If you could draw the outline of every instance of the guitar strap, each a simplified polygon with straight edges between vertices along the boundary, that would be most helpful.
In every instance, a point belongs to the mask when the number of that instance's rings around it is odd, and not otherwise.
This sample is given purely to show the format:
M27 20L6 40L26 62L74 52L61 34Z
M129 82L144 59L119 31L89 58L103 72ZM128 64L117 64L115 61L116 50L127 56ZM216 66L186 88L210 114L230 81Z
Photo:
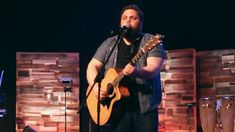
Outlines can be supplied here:
M138 36L134 42L132 51L132 55L131 58L135 57L133 56L136 55L137 51L138 52L141 41L141 40L143 36L144 35L140 34L139 37Z

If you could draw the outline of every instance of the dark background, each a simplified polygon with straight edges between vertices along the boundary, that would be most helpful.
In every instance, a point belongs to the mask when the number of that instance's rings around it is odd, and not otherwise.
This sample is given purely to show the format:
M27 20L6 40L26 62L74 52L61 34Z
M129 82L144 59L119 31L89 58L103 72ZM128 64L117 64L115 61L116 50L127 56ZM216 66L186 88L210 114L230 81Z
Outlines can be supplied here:
M234 2L217 0L199 0L195 1L183 0L107 0L100 1L92 0L79 0L75 1L65 0L28 0L8 1L0 1L0 68L5 71L3 83L0 93L6 93L7 97L7 101L1 103L0 107L6 107L8 112L4 119L0 119L0 131L15 131L15 82L16 70L15 72L16 51L24 52L28 51L33 52L43 51L48 52L80 52L80 65L81 69L80 73L81 83L81 100L83 100L86 89L85 70L88 63L97 48L104 39L110 35L110 30L117 29L119 22L119 14L122 7L130 3L134 3L138 4L145 14L143 32L158 33L165 35L164 43L166 50L190 48L194 48L198 51L221 49L234 48L235 23L234 16L235 11ZM87 128L87 114L84 108L81 115L81 130L86 132Z

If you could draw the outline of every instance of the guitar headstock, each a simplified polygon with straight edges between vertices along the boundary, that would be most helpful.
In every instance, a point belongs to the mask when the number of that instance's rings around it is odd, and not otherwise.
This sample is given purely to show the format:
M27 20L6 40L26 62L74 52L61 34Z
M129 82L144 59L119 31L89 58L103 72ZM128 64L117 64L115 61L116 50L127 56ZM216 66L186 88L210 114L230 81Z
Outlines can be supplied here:
M157 34L153 36L146 42L146 43L142 49L144 53L145 52L149 51L162 42L162 38L166 37L163 35Z

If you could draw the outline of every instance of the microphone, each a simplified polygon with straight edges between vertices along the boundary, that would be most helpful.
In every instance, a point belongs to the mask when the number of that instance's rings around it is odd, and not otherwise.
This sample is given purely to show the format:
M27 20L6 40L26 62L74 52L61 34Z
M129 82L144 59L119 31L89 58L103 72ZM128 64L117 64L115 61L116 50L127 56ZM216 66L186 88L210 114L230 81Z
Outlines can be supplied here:
M119 34L125 35L130 29L130 25L128 22L127 24L117 29L112 30L110 31L110 35L113 36L118 34L121 35Z
M65 83L72 83L72 78L70 77L59 77L60 82Z
M130 28L129 27L125 25L126 26L124 26L120 28L120 32L128 32Z
M63 84L64 88L64 92L68 92L66 91L72 92L73 81L71 77L59 77L59 81Z
M179 104L176 106L188 106L189 107L199 105L195 102L193 102L191 103Z
M130 30L130 23L128 22L120 28L120 33L124 35L125 34Z

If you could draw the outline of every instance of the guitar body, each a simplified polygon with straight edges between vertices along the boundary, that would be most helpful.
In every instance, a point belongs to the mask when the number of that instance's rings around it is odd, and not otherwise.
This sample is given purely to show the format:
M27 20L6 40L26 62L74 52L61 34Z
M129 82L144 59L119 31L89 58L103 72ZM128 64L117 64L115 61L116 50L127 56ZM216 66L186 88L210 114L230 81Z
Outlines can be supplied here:
M120 88L119 90L119 85L117 85L113 87L113 91L108 97L101 101L100 106L100 125L103 125L108 122L109 119L111 115L113 107L115 102L121 99L122 95L121 93L123 93L123 96L128 96L129 91L125 88ZM98 118L97 107L98 103L97 105L98 100L92 89L91 93L90 94L87 99L87 104L89 112L93 120L96 124L98 123L97 116ZM110 68L107 72L105 77L104 78L101 83L101 89L103 90L107 90L107 85L113 81L118 75L118 73L116 69ZM90 85L87 90L87 95L89 90L90 91L91 88Z

